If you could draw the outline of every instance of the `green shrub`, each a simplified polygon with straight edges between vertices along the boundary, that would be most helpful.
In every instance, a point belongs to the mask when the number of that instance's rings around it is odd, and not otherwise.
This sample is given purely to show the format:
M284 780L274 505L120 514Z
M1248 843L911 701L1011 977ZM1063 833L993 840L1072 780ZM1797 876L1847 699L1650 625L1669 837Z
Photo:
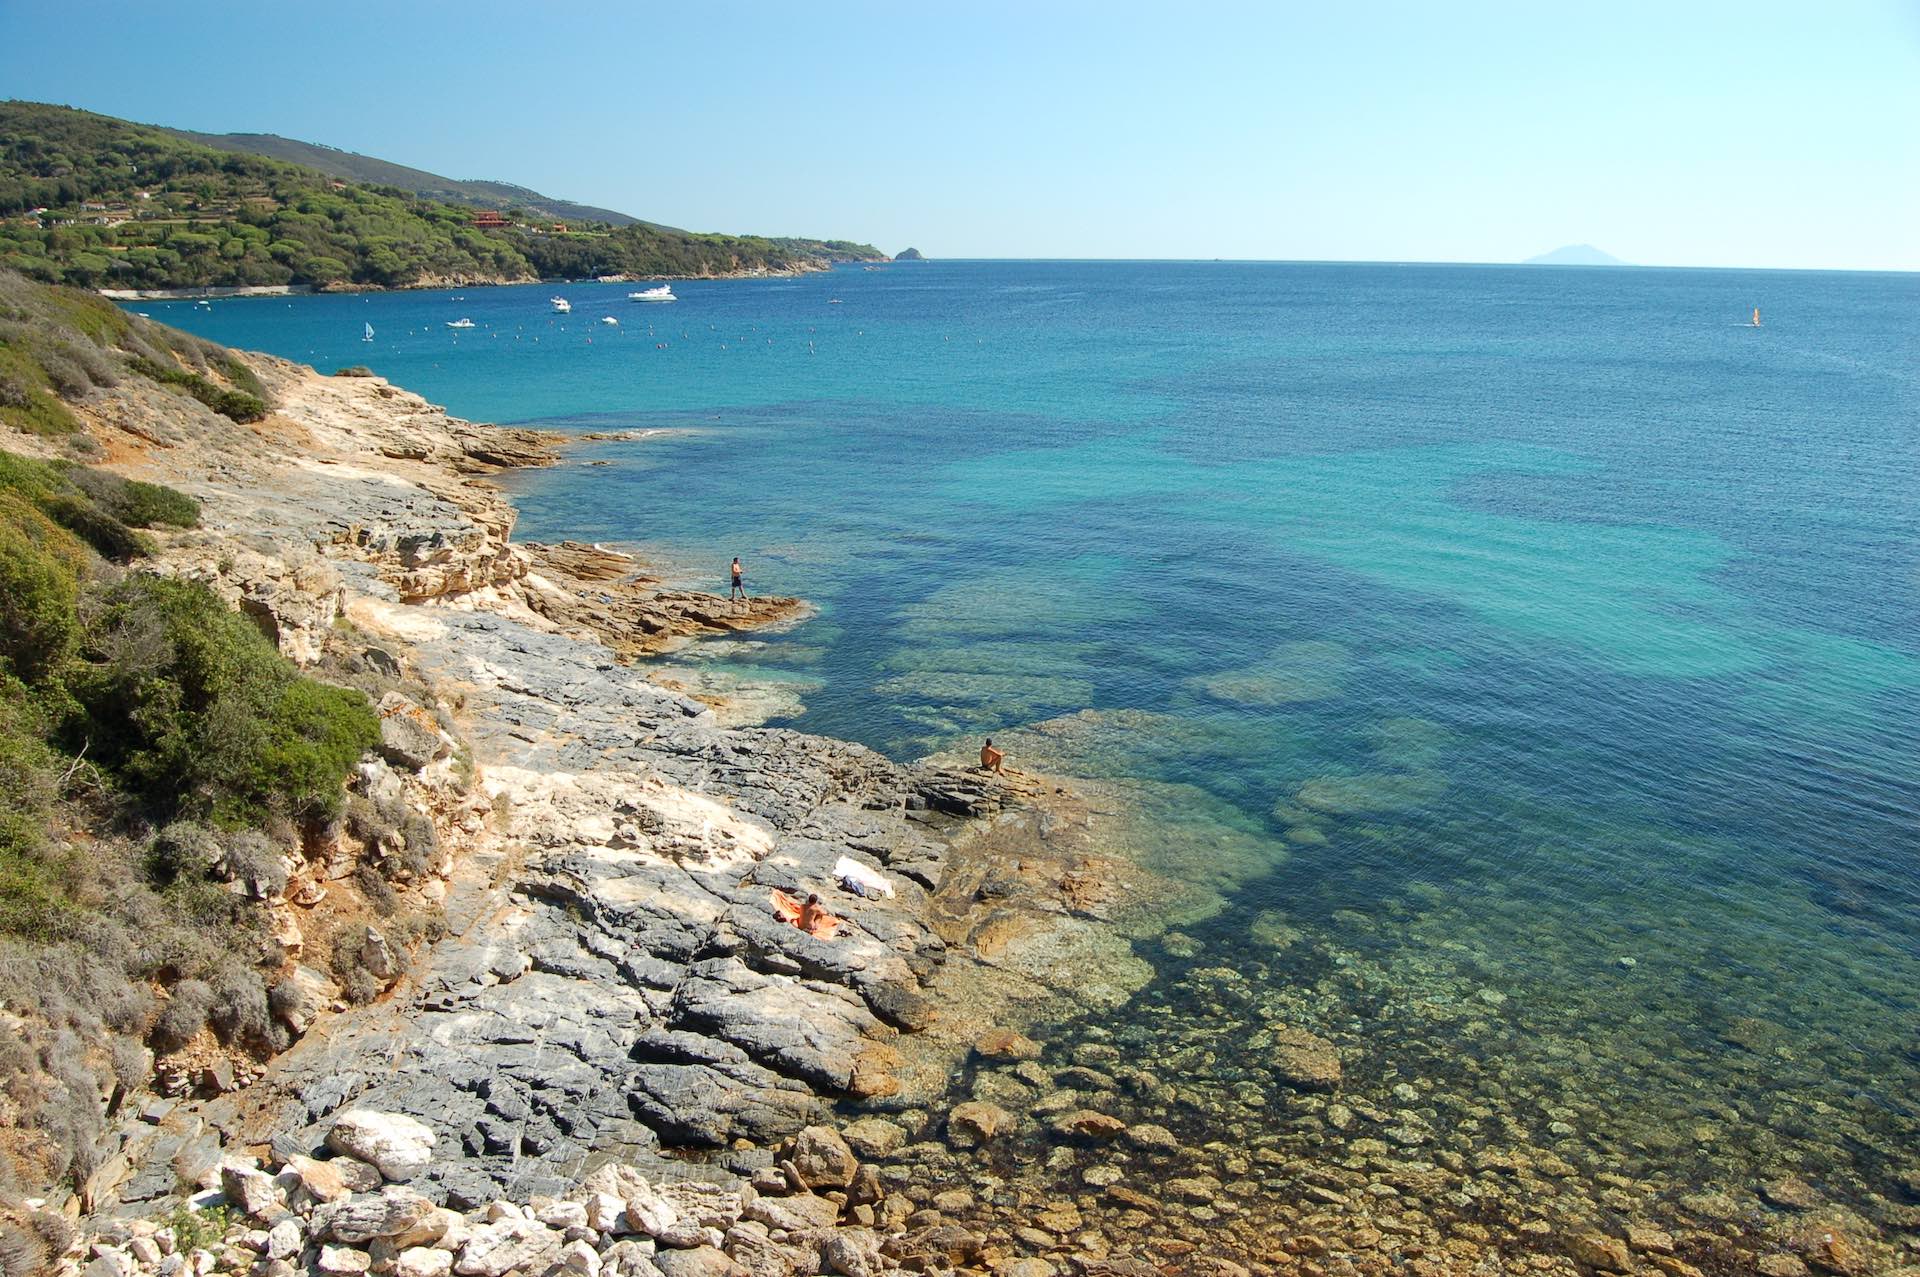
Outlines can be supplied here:
M361 753L378 742L378 719L362 695L301 677L255 627L199 584L135 575L106 592L86 627L80 665L70 685L84 717L70 729L91 738L102 761L159 811L209 815L224 826L258 822L273 812L299 817L325 817L339 810L343 778Z
M49 288L37 290L37 299L41 307L68 327L79 331L100 347L109 347L124 341L134 319L118 306L95 294L78 289Z
M217 370L236 389L264 402L268 399L265 387L256 374L230 351L216 347L210 359Z
M27 352L10 344L0 344L0 421L26 433L49 437L73 434L81 428L78 420L54 392L48 375Z
M221 1243L234 1223L231 1211L225 1206L213 1206L203 1210L196 1210L183 1201L166 1221L174 1235L176 1247L179 1253L190 1255L195 1249L211 1249Z
M176 820L163 827L154 838L147 853L146 868L148 876L156 885L166 886L181 878L203 878L212 872L222 859L222 848L213 830L193 820Z
M50 499L41 506L53 520L78 536L103 557L117 563L123 563L153 554L155 547L152 540L83 497L62 495Z
M220 387L199 374L171 367L151 359L136 356L129 363L134 370L156 381L183 389L211 409L239 423L258 421L267 414L267 405L261 397L241 390Z
M222 965L211 977L214 999L209 1015L209 1022L221 1040L229 1045L272 1044L275 1026L270 1015L266 985L260 972L243 960L232 959Z
M127 525L137 528L163 526L190 528L198 525L201 505L195 498L162 485L127 479L107 472L79 466L68 466L63 472L65 478L84 493L100 508Z
M51 940L69 930L77 912L70 895L71 856L47 837L58 795L61 761L43 741L44 722L27 689L16 681L0 677L0 934Z
M72 538L12 494L0 490L0 675L10 671L28 683L39 684L64 666L76 648L79 636L77 609L79 587Z
M156 1020L149 1039L154 1049L162 1054L174 1051L187 1044L206 1024L215 999L214 991L206 982L187 978L174 986L171 998Z
M14 518L21 498L77 536L102 556L120 563L152 553L152 542L133 528L164 524L183 527L196 525L200 506L193 498L163 486L133 481L64 461L48 462L0 451L0 500L10 497L15 500L0 507L0 518Z

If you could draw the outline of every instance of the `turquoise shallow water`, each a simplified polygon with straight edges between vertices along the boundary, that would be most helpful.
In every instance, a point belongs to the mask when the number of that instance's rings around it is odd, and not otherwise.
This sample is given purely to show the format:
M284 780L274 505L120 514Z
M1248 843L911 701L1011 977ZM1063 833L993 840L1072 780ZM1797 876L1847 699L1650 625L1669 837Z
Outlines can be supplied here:
M582 429L661 428L648 440L589 445L572 465L514 477L523 537L639 541L717 590L730 555L745 558L752 588L818 600L822 616L774 642L714 646L715 660L790 683L806 706L794 722L905 756L1090 708L1107 713L1069 743L1016 735L1030 759L1185 789L1158 817L1210 831L1234 862L1212 917L1188 919L1200 958L1155 952L1163 977L1142 997L1169 1014L1097 1026L1121 1037L1225 1014L1191 976L1232 945L1267 996L1360 1048L1356 1086L1414 1077L1471 1093L1496 1072L1528 1133L1588 1169L1626 1164L1684 1185L1797 1169L1849 1204L1900 1198L1890 1179L1920 1130L1920 555L1920 278L1894 275L1301 264L933 263L774 281L687 282L673 307L629 305L615 285L140 306L219 341L330 366L362 362L466 416ZM1581 1122L1548 1115L1580 1095L1605 1097ZM575 302L568 320L547 313L556 290Z

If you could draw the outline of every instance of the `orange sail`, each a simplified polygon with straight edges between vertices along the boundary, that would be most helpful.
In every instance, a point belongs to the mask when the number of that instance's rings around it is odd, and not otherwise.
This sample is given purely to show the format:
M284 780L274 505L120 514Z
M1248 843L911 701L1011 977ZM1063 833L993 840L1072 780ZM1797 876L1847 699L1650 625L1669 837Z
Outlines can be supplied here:
M1751 326L1756 327L1761 326L1760 309L1755 307L1752 313Z

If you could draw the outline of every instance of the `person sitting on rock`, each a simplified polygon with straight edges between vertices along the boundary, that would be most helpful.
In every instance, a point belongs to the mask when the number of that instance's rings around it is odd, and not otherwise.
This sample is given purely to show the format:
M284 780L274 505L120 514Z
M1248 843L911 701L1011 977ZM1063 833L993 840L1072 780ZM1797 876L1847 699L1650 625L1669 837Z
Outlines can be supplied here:
M826 910L817 893L810 893L803 904L785 891L774 889L771 893L775 915L782 920L801 929L817 939L831 940L845 921Z
M1004 774L1004 753L993 745L992 739L988 738L980 752L980 764L982 769L997 774Z

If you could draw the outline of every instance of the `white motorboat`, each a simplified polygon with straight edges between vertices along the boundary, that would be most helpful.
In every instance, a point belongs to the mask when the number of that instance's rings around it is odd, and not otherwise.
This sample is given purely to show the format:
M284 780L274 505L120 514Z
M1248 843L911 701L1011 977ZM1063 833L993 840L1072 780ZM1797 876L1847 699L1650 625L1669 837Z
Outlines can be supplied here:
M599 321L604 325L616 326L620 323L616 317L610 316L605 316Z
M632 302L673 302L678 300L672 291L670 284L664 284L653 288L628 294L628 300Z
M451 329L471 329L477 326L469 319L464 317L458 320L448 322L445 326Z
M551 309L556 313L565 314L570 313L572 308L569 301L564 297L557 296L550 298Z

